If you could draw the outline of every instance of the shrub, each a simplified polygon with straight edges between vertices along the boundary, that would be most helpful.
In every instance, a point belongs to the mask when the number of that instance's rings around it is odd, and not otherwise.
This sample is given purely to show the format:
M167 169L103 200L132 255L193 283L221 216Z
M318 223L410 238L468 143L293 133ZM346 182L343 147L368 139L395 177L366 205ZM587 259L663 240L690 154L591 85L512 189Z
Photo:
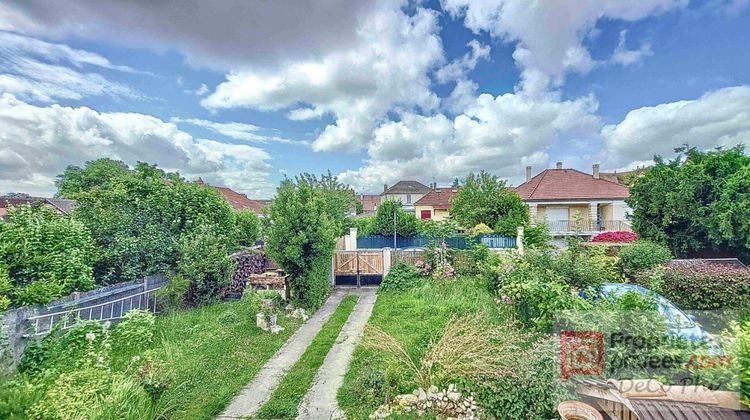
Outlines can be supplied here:
M475 227L470 228L467 232L470 236L477 236L483 234L488 234L493 233L493 231L490 227L483 223L479 223L474 226Z
M597 235L592 238L590 242L608 242L627 243L635 241L639 238L638 234L628 231L615 231L613 232L604 232Z
M80 223L40 205L25 205L11 210L8 216L8 223L0 223L0 306L8 306L10 300L15 305L46 303L77 290L84 291L93 288L92 265L93 242L87 229Z
M80 321L72 328L66 331L61 331L59 324L54 327L51 332L40 341L31 342L25 350L19 364L18 371L33 376L38 374L44 369L53 369L63 371L74 369L90 350L100 351L107 340L103 339L108 336L108 331L103 324L96 321ZM90 342L86 338L87 334L92 334L100 339Z
M392 266L380 285L380 291L384 292L393 291L403 291L415 287L423 281L423 278L417 268L411 265L402 262L398 262Z
M651 270L640 273L636 279L639 284L648 287L657 279L660 286L660 293L684 309L696 309L707 310L723 308L746 308L750 303L750 270L700 261L676 261L661 270Z
M185 298L188 304L203 304L218 298L223 289L230 284L230 278L234 268L234 263L227 253L224 241L209 227L201 227L192 233L183 235L178 242L178 247L179 258L177 264L177 273L182 276L190 282Z
M622 248L619 253L624 272L632 276L641 270L651 268L657 265L670 261L672 258L672 254L666 246L658 243L646 240L637 240L630 245Z
M260 223L258 218L254 212L248 210L236 211L234 215L235 221L235 228L236 242L241 246L253 246L260 235Z
M553 269L562 276L564 282L578 289L598 289L604 282L619 282L622 278L618 257L606 256L606 248L599 246L582 246L571 246L552 260Z
M171 273L168 277L168 281L166 285L161 288L157 291L157 296L161 304L168 310L174 310L180 308L184 305L186 296L191 284L190 280L183 275L178 273Z
M153 314L147 311L135 309L125 314L123 321L116 325L113 332L113 337L117 346L130 349L141 349L151 344L155 330L155 318Z
M559 346L555 338L542 338L535 341L522 353L524 357L519 357L515 354L506 355L511 366L513 374L500 377L487 377L475 379L461 379L458 384L461 388L470 390L490 418L523 419L547 419L559 417L556 410L558 403L572 396L560 380L559 371Z

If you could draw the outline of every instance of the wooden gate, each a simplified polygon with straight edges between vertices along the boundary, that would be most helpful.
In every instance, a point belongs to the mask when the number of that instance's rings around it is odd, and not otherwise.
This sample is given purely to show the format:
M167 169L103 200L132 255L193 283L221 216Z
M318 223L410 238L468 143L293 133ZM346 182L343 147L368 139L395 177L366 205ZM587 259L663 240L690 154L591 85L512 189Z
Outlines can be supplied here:
M335 283L337 285L346 285L355 286L380 284L382 280L384 270L383 251L336 251L334 258L334 262L333 266Z

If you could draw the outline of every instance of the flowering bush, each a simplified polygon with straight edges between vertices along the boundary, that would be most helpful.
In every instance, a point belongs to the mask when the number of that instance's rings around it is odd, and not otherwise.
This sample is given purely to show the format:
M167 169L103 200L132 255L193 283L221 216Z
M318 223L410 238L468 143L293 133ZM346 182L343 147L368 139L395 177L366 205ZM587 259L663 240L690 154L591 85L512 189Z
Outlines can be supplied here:
M636 233L628 231L615 231L611 232L604 232L597 235L592 238L590 242L614 242L625 243L632 242L638 239L639 235Z
M435 280L455 277L456 273L452 263L453 256L445 242L441 242L439 246L432 246L424 251L425 260L420 264L418 263L417 268L420 269L423 275L430 275Z

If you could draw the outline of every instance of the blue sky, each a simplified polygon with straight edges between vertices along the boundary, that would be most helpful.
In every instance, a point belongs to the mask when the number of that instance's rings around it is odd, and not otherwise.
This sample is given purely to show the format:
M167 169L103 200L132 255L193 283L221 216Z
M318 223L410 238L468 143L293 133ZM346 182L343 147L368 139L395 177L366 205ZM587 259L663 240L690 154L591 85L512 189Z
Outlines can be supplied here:
M269 198L284 175L330 170L361 192L379 192L383 184L405 179L444 183L482 168L518 184L527 164L540 170L562 160L567 167L589 170L592 163L601 163L604 170L624 170L647 163L655 154L669 155L674 147L687 143L703 149L748 143L750 135L750 0L580 0L572 1L486 0L273 2L169 0L157 3L73 0L65 4L52 0L0 4L0 192L55 193L54 178L67 167L105 156L132 163L146 161L216 185L225 185L258 198Z

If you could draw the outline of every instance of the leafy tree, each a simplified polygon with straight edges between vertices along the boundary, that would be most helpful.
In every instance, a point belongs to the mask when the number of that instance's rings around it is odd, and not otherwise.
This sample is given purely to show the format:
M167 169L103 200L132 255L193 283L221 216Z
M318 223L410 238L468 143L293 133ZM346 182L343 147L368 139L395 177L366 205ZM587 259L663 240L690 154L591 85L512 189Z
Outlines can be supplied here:
M349 215L353 213L361 213L362 206L351 187L347 184L340 182L337 177L333 175L329 171L319 177L308 173L304 173L296 178L297 183L304 181L313 187L323 198L319 211L324 211L329 217L335 226L338 236L344 235L351 224L349 220Z
M312 309L318 308L323 302L329 290L328 276L336 240L341 229L335 220L343 220L341 213L331 217L328 211L320 210L337 208L343 212L342 208L325 201L331 199L331 195L316 187L312 181L304 176L291 180L284 180L277 190L277 194L269 211L269 217L263 220L267 239L266 246L270 256L288 275L292 300L297 304Z
M61 197L70 198L81 192L90 190L96 187L105 186L118 179L129 174L130 168L123 162L105 158L87 162L85 169L77 166L71 165L67 167L63 174L58 175L56 182L58 189L57 196Z
M0 305L12 303L19 305L45 303L77 290L82 291L93 288L94 282L92 275L92 256L93 244L88 230L80 223L39 204L21 206L10 211L8 217L8 223L0 223Z
M163 172L154 165L140 163L125 172L118 171L107 183L79 191L67 196L76 199L77 203L73 216L89 229L97 246L94 274L97 279L106 284L137 279L159 272L166 272L175 267L178 255L176 244L182 234L189 233L202 226L209 226L216 235L229 246L235 239L235 228L233 210L215 190L185 181L176 174ZM79 178L89 179L89 169L95 174L105 165L96 160L88 163L81 173L76 172Z
M630 196L626 201L633 210L632 220L634 230L644 238L667 244L675 255L682 256L689 252L709 248L743 247L747 242L747 222L740 219L748 205L746 190L749 159L742 147L704 152L693 148L684 147L676 149L677 157L669 162L658 156L654 158L655 164L633 182Z
M372 234L381 235L394 235L394 211L396 214L396 233L401 236L407 237L416 235L417 231L417 219L413 212L407 212L403 210L400 203L392 200L386 200L378 206L372 225Z
M508 189L504 181L498 177L482 170L479 174L470 173L466 179L464 185L453 198L451 214L455 221L464 228L469 229L481 223L491 227L497 232L507 235L515 235L518 226L526 226L530 223L528 209L517 193Z
M428 237L434 240L438 240L443 241L447 238L456 235L458 228L451 220L439 221L428 219L426 220L418 220L418 229L419 233Z
M252 246L259 237L260 233L260 223L256 214L251 211L239 211L235 213L235 224L237 239L237 243L242 246Z

